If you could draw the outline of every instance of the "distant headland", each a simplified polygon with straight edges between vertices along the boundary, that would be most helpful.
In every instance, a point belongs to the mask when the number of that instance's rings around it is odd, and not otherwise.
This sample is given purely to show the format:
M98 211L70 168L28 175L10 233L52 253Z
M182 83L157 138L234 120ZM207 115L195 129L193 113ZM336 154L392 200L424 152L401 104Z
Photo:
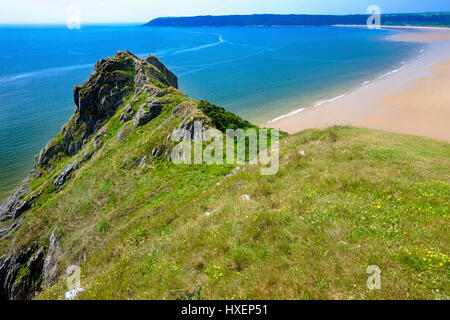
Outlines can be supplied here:
M284 15L278 14L256 14L252 15L192 16L194 17L162 17L154 19L143 26L164 27L202 27L209 26L213 27L232 26L303 26L312 25L316 26L321 25L364 25L370 16L366 14L342 15L318 15L296 14L288 14ZM408 25L415 26L423 26L450 27L450 12L434 12L430 13L418 13L384 14L381 15L381 24L385 26L404 26Z

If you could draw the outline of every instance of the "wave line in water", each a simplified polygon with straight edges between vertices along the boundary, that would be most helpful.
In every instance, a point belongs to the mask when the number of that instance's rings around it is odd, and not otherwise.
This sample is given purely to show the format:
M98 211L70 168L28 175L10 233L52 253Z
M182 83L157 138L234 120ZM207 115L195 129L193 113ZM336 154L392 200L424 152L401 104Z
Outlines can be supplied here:
M195 47L184 49L179 50L172 53L169 55L174 55L182 53L196 51L212 47L219 45L225 42L224 38L223 40L223 35L219 34L214 34L218 36L218 39L219 41L212 43Z
M77 65L65 67L59 67L44 69L36 71L25 73L9 75L1 76L0 79L0 83L10 82L18 80L38 77L42 78L43 77L48 77L55 76L59 74L79 69L86 69L95 65L93 64L84 64L82 65Z
M235 58L232 58L212 63L206 64L199 66L198 65L196 69L192 69L189 71L183 72L178 74L179 77L205 70L214 66L222 65L226 63L229 63L238 61L252 57L260 54L266 52L263 50L261 51L246 55Z

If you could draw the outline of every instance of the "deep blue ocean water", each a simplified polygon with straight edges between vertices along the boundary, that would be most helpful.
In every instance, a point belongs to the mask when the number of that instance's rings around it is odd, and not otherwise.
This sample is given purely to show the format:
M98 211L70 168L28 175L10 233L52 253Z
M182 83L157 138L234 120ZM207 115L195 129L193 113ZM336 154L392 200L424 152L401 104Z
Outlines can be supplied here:
M72 89L74 85L81 84L92 73L94 63L101 58L114 55L115 51L128 49L139 56L155 54L179 77L180 89L191 97L198 99L206 99L258 124L300 108L310 106L317 102L335 97L362 83L399 67L419 52L420 46L408 43L385 41L384 37L395 31L326 27L258 28L154 28L134 26L85 26L78 30L70 30L62 26L16 27L0 26L0 200L24 178L33 166L34 157L45 144L57 133L73 112L74 107Z

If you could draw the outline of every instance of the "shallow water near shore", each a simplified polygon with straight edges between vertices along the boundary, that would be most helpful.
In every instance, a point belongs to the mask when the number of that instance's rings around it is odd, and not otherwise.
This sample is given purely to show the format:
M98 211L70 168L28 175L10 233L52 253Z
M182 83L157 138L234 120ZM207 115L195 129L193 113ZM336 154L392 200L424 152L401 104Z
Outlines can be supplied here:
M419 53L423 45L401 42L387 42L384 37L400 31L351 28L320 27L264 28L154 28L134 26L83 26L81 30L69 30L64 27L16 27L0 26L0 33L0 153L0 200L5 198L10 191L24 179L33 165L34 156L57 133L73 112L74 106L72 92L73 85L82 83L92 72L94 63L99 59L112 55L119 50L129 50L142 57L153 53L179 77L180 89L191 97L197 99L207 99L251 121L259 124L292 112L339 96L353 88L401 67L407 61Z

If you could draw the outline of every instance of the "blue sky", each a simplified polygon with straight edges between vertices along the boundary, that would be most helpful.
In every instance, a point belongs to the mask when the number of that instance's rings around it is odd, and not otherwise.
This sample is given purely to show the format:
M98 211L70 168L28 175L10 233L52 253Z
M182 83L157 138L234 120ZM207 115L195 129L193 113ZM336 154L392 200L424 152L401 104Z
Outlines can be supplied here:
M67 11L68 7L73 6L80 8L82 23L98 23L145 22L159 16L179 16L233 14L271 13L345 14L350 13L364 13L369 5L378 5L384 13L439 11L450 11L450 0L444 0L315 0L38 0L0 0L0 23L64 23L69 15Z

